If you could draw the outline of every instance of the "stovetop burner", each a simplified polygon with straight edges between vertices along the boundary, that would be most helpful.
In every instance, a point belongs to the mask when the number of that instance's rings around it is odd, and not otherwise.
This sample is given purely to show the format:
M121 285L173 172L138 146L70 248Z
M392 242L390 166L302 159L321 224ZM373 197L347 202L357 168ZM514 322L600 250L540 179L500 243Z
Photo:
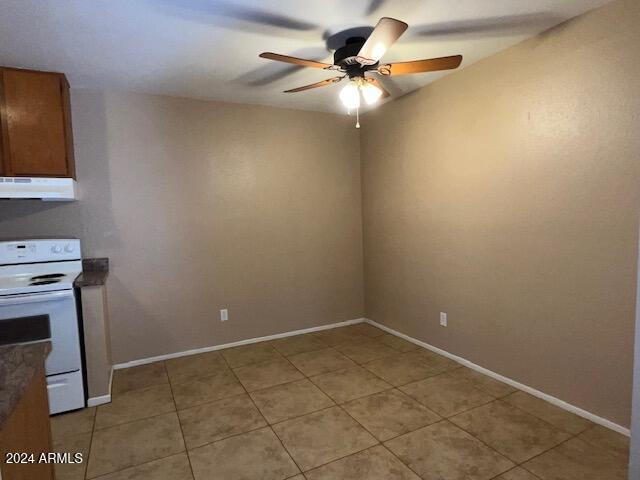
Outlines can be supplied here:
M46 285L56 283L57 283L61 280L55 279L51 280L47 280L33 281L30 283L30 286Z
M65 274L59 273L54 273L52 274L47 274L35 276L30 279L32 281L36 281L52 279L57 279L65 276Z

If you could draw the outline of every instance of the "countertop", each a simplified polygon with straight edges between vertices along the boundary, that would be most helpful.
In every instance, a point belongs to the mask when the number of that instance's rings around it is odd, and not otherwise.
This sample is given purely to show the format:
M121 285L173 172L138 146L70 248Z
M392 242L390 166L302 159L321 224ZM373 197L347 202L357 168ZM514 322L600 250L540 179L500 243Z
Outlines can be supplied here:
M34 376L39 369L44 369L44 361L51 349L51 345L49 341L35 343L6 345L0 346L0 430L19 402Z
M78 276L74 282L74 287L78 287L80 288L85 287L100 286L105 284L109 271L109 258L89 258L82 261L83 272Z

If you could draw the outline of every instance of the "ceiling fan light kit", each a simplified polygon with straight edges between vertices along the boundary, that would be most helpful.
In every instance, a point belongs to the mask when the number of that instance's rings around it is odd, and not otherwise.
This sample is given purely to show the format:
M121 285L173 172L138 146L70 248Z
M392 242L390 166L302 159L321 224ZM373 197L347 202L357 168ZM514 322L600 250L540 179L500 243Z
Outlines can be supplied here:
M352 110L360 108L360 95L358 86L353 82L349 82L340 92L339 97L343 104L348 110Z
M381 98L383 93L381 89L371 83L365 83L360 86L360 90L365 101L368 105L372 105L376 103Z
M349 81L349 82L341 91L339 97L345 107L350 110L360 107L360 94L367 105L373 105L383 96L383 90L372 83L358 77Z
M306 67L342 72L342 76L334 77L312 84L287 90L283 93L293 93L334 84L348 77L350 82L340 91L339 97L348 112L355 109L359 119L360 94L367 105L373 105L381 98L390 97L389 93L374 75L393 76L453 69L458 68L463 58L459 55L447 57L386 64L380 64L381 58L398 39L408 27L407 23L388 17L382 17L368 38L360 37L350 37L345 41L345 45L334 51L334 63L330 64L268 52L261 53L259 57ZM374 76L367 76L371 71ZM359 128L358 120L355 128Z

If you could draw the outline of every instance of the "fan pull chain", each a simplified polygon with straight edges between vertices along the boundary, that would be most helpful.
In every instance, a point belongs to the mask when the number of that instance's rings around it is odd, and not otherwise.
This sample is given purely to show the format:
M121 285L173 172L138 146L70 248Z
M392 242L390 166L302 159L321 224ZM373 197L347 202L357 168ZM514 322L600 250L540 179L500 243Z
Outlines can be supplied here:
M360 128L359 115L359 107L357 107L356 110L356 115L357 119L355 127L358 129Z

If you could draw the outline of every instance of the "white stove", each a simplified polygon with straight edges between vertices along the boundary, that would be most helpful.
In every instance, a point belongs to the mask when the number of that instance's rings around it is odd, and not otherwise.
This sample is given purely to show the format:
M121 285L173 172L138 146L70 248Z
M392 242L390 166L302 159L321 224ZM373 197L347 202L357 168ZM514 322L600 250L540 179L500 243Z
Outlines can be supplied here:
M56 413L85 407L85 396L79 320L73 282L82 270L80 241L76 239L39 239L35 240L0 241L0 343L14 343L50 340L52 348L45 364L50 413Z

